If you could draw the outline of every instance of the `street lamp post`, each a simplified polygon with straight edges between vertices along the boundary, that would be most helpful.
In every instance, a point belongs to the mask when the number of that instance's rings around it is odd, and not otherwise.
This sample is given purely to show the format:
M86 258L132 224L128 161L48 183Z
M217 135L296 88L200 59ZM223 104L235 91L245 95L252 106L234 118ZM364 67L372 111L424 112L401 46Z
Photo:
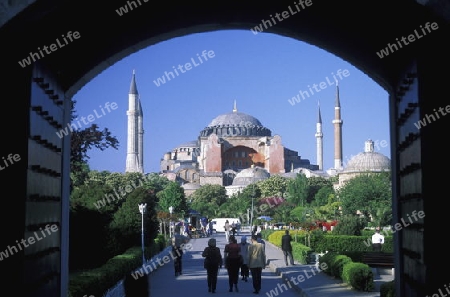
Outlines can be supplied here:
M174 208L175 207L171 206L169 208L170 217L169 226L169 233L171 239L172 237L172 215Z
M251 234L253 231L252 231L253 229L253 224L254 208L254 199L255 193L254 182L253 180L252 189L252 196L251 213L250 230Z
M143 204L139 204L139 210L141 214L141 219L142 223L141 230L142 231L141 233L142 251L143 266L145 264L145 260L144 243L144 213L146 212L146 208L147 204L145 203Z

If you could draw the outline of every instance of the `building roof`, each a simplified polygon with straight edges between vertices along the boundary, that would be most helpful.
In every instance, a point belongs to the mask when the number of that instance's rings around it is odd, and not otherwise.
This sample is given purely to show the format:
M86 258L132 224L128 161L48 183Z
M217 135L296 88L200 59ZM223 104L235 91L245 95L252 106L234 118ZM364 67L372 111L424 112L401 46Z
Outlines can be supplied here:
M234 177L232 185L234 186L243 185L245 186L259 181L260 181L264 180L270 177L270 173L264 168L256 166L244 169L238 173L237 173L235 179Z
M244 113L238 111L235 104L232 112L219 115L210 122L207 127L203 129L200 133L201 136L208 136L213 133L217 134L220 137L247 136L271 136L271 130L263 126L261 122L256 118L248 114Z
M194 147L194 148L199 147L197 140L193 140L195 141L189 141L181 144L177 146L177 148L181 148Z
M256 118L250 115L240 112L235 111L237 112L232 112L224 114L222 114L213 119L208 126L209 127L220 126L227 126L225 125L234 126L244 126L249 127L253 125L256 126L263 126L260 121Z
M368 172L373 171L377 172L382 171L390 171L391 167L391 161L389 158L382 154L374 151L374 142L370 139L365 142L365 151L351 158L345 167L344 172Z

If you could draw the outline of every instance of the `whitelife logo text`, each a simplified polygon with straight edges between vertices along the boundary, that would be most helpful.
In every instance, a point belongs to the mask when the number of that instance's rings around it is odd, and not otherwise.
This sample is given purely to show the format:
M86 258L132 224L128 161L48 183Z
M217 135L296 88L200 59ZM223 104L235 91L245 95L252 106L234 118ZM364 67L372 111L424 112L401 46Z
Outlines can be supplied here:
M77 39L81 37L80 33L77 31L74 32L70 31L66 35L62 34L62 42L58 37L55 42L49 45L50 46L44 45L42 48L38 46L37 52L30 52L29 56L25 58L21 61L18 61L19 65L23 68L42 58L46 55L48 55L65 46Z

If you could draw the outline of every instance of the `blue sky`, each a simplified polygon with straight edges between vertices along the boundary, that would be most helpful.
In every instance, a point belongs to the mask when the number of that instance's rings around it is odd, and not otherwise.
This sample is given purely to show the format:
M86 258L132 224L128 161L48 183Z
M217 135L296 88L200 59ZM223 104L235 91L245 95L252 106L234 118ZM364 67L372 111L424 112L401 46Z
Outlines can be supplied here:
M364 142L370 138L380 144L374 149L390 158L388 93L364 73L342 59L313 45L294 39L269 33L254 34L249 30L226 30L184 36L159 43L134 53L106 69L77 92L73 98L77 101L76 111L79 116L95 115L93 122L103 128L107 127L120 142L119 149L93 150L89 152L90 158L89 165L92 170L105 170L113 172L124 172L126 158L128 93L133 70L135 70L137 86L144 114L144 172L159 172L159 163L164 154L180 144L197 139L199 132L220 114L231 112L235 99L239 112L250 114L260 120L263 125L282 137L282 145L298 152L300 156L316 164L316 138L317 106L320 101L323 126L324 170L334 166L334 144L333 125L336 90L335 79L339 81L343 135L343 154L344 164L353 156L364 150ZM157 86L154 82L166 72L172 71L176 75L173 67L191 62L191 69L177 70L178 75ZM288 101L303 92L303 97L293 105ZM108 102L117 104L116 109L105 107ZM208 59L201 57L204 50ZM342 76L337 76L339 70Z

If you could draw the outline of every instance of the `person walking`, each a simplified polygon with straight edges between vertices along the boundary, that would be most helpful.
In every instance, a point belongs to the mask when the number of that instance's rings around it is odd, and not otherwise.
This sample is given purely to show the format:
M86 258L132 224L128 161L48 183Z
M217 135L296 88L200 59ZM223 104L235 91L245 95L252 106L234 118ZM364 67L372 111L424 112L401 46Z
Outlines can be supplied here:
M292 240L293 240L291 235L289 234L289 230L287 229L286 228L285 233L282 237L281 242L281 246L284 256L284 258L286 266L288 266L288 257L291 264L291 265L295 265L292 252L292 243L291 245Z
M253 286L254 289L253 294L259 294L262 284L262 271L264 267L265 269L266 264L266 260L265 247L263 243L259 243L256 235L252 235L251 239L252 243L249 245L248 254L248 266L251 272L252 276Z
M215 293L216 289L218 274L219 268L221 268L223 264L223 259L220 250L216 245L216 239L211 237L208 241L208 245L203 251L202 255L205 259L204 267L207 271L207 276L208 292Z
M228 272L229 288L229 292L233 292L233 285L235 292L238 292L238 285L237 287L239 276L239 270L241 266L242 262L241 254L240 253L241 249L235 237L231 235L229 243L225 245L224 252L225 266Z
M373 251L377 252L381 252L382 246L384 243L384 235L380 234L380 229L381 228L377 227L374 234L372 236L372 245Z
M175 233L172 238L171 240L172 250L172 254L175 258L174 259L174 264L175 276L178 276L182 274L182 267L183 245L188 242L188 238L178 233Z
M226 242L229 242L230 238L230 236L231 226L228 220L226 220L225 223L224 227L226 239Z
M248 261L248 253L249 243L247 242L247 238L246 236L242 236L241 239L240 247L241 253L243 260L243 262L240 268L242 280L246 282L248 281L249 274Z

